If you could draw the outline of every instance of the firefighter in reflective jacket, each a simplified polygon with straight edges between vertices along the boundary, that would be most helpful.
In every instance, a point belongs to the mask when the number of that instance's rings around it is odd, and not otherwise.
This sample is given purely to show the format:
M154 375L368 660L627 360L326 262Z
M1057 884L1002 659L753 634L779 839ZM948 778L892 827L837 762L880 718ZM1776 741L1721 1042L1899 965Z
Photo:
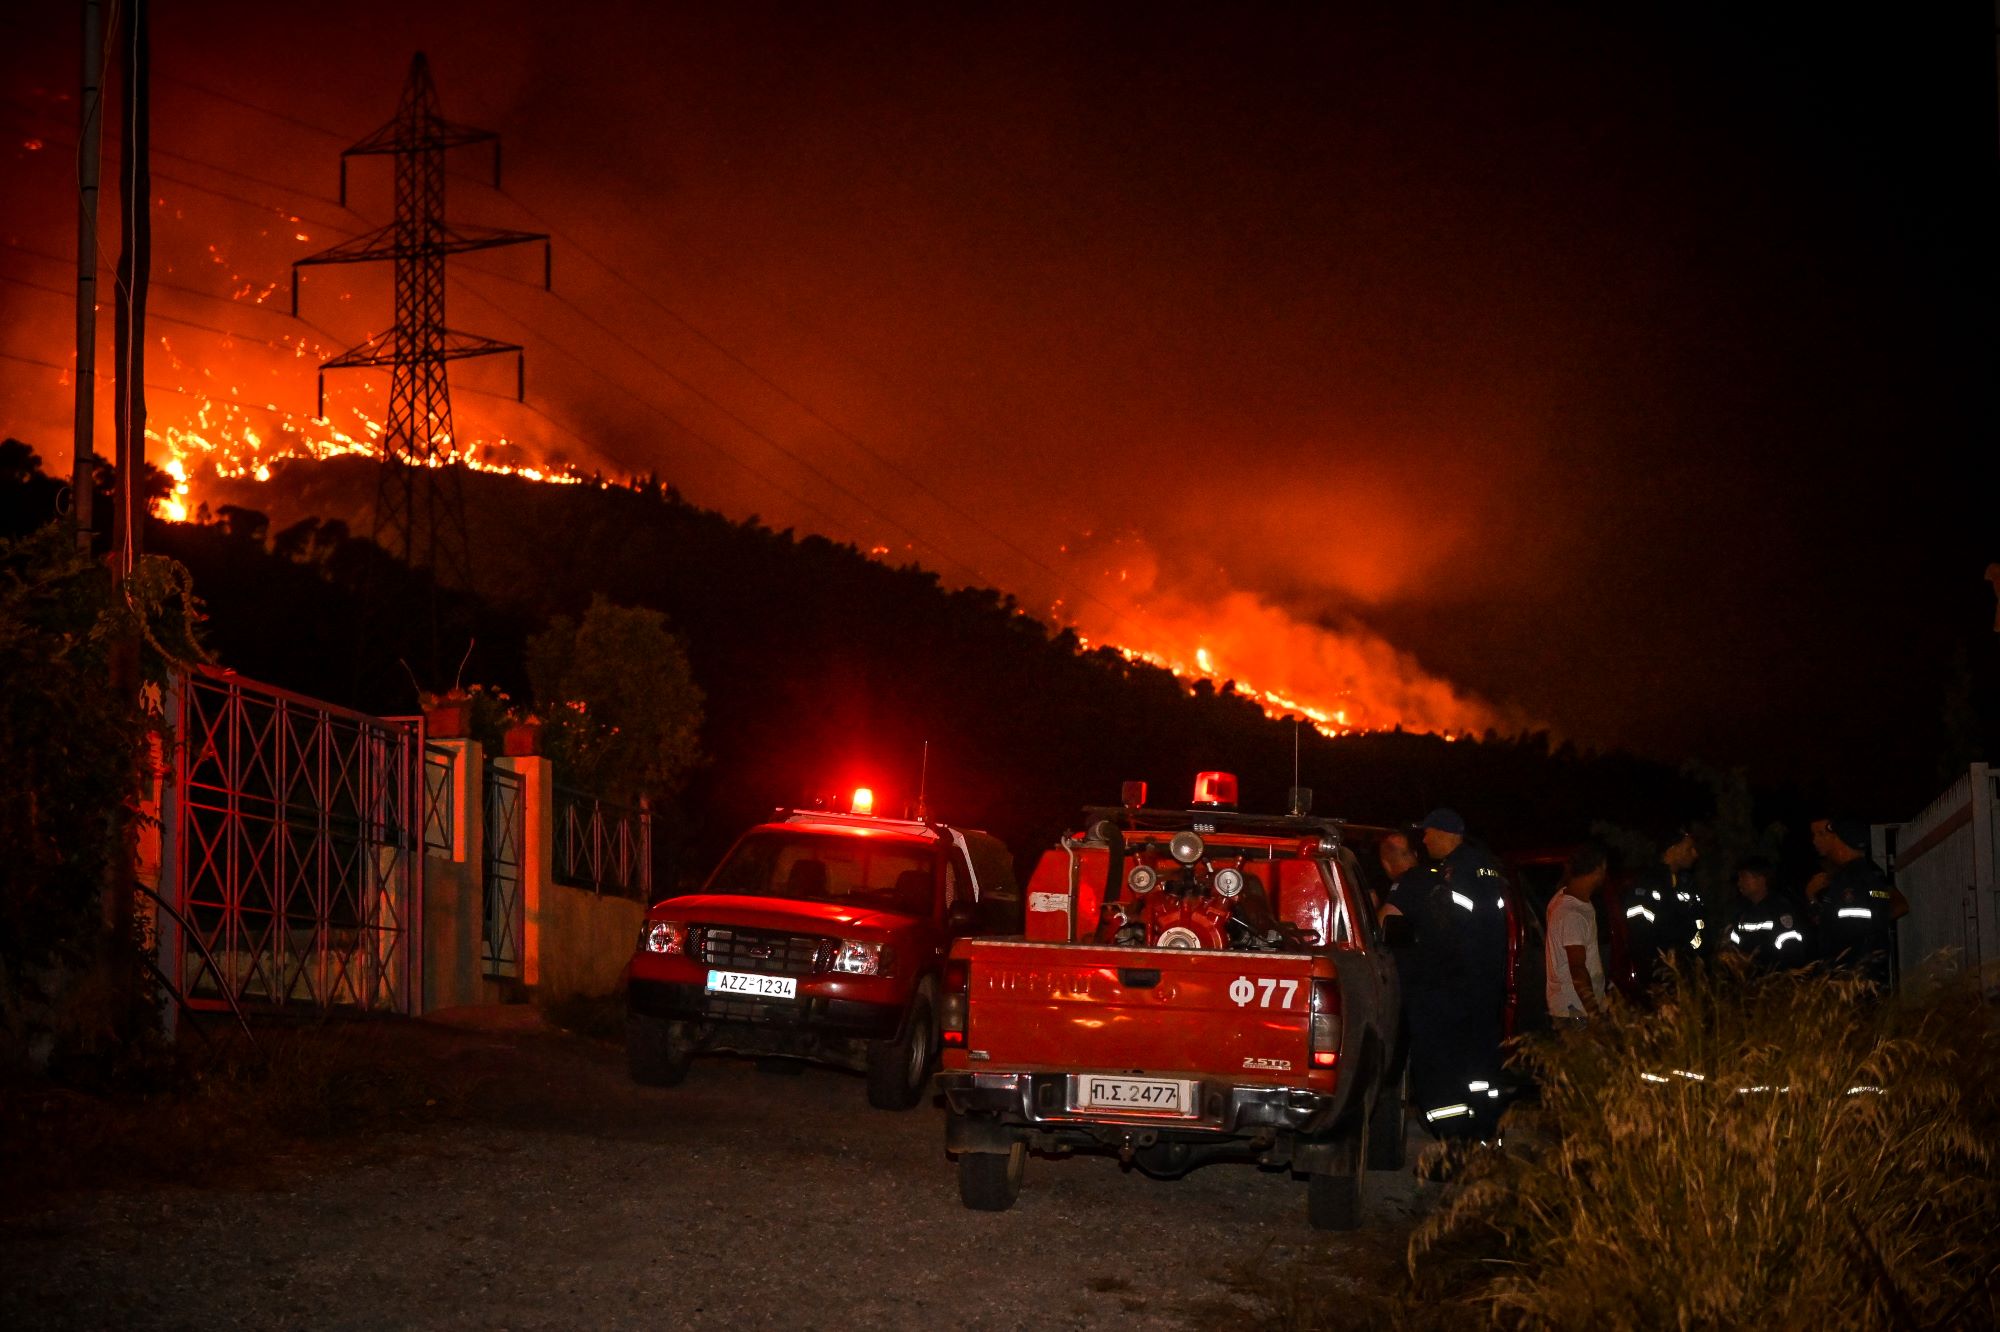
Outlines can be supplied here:
M1661 967L1670 957L1684 964L1700 955L1706 923L1692 868L1700 855L1691 831L1678 828L1656 863L1637 873L1623 896L1627 955L1639 986L1650 987Z
M1405 975L1412 1087L1428 1128L1439 1138L1491 1138L1498 1116L1507 931L1506 914L1507 881L1497 860L1483 847L1467 841L1464 820L1451 809L1437 809L1420 824L1431 864L1402 876L1392 894L1391 907L1412 916L1415 940Z
M1848 969L1884 988L1891 984L1892 921L1907 911L1907 904L1867 854L1869 828L1862 822L1842 819L1815 821L1812 827L1813 844L1828 868L1823 879L1816 878L1817 892L1812 896L1821 955L1832 967Z
M1737 898L1720 933L1730 951L1746 956L1754 970L1767 971L1799 967L1811 960L1805 909L1789 895L1773 889L1774 867L1762 857L1751 857L1738 866L1736 877Z

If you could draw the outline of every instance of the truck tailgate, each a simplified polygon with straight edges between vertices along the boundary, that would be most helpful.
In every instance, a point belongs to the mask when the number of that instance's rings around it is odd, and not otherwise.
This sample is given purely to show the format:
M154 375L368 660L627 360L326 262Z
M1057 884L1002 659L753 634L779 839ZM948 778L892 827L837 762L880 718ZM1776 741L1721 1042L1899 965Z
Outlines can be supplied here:
M1309 1069L1312 979L1333 977L1331 961L1309 955L968 940L957 949L967 964L967 1051L975 1066L1159 1073L1227 1074L1242 1082L1294 1083Z

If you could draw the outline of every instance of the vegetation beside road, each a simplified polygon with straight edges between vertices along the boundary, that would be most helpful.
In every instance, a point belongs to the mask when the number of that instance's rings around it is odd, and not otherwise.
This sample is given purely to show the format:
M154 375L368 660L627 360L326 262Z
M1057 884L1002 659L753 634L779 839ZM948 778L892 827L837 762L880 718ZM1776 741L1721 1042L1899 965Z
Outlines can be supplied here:
M1680 978L1651 1013L1619 1008L1582 1031L1528 1045L1519 1057L1541 1086L1540 1105L1517 1108L1503 1125L1504 1147L1467 1158L1447 1202L1412 1239L1411 1269L1429 1294L1485 1308L1497 1325L1598 1328L1810 1326L1824 1329L2000 1325L2000 1039L2000 1015L1964 985L1936 988L1924 999L1875 1003L1858 983L1813 974L1757 976L1726 966Z

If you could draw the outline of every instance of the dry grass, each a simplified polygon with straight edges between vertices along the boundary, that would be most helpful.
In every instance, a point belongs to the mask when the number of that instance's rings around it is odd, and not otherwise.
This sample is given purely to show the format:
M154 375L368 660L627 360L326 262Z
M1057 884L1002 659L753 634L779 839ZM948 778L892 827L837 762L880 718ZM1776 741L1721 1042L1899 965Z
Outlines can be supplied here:
M1434 1291L1482 1303L1499 1326L1639 1328L2000 1326L2000 1091L2000 1022L1965 990L1942 990L1918 1005L1877 1004L1855 983L1816 976L1753 977L1728 968L1684 979L1652 1014L1626 1011L1520 1053L1541 1084L1543 1100L1508 1117L1505 1149L1481 1151L1466 1161L1451 1199L1411 1239L1410 1269Z

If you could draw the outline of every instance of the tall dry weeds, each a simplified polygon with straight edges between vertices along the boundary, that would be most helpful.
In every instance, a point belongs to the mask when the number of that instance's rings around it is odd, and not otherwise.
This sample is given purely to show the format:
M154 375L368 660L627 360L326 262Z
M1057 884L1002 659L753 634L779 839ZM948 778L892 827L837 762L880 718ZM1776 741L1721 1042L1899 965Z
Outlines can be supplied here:
M1821 976L1752 976L1727 966L1679 980L1654 1012L1622 1011L1519 1052L1541 1085L1541 1102L1510 1114L1503 1149L1480 1151L1465 1162L1452 1198L1411 1239L1410 1266L1421 1283L1477 1271L1474 1289L1499 1325L1614 1329L1764 1327L1772 1328L2000 1327L1999 1040L1994 1009L1961 991L1941 990L1919 1005L1878 1004L1858 983Z

